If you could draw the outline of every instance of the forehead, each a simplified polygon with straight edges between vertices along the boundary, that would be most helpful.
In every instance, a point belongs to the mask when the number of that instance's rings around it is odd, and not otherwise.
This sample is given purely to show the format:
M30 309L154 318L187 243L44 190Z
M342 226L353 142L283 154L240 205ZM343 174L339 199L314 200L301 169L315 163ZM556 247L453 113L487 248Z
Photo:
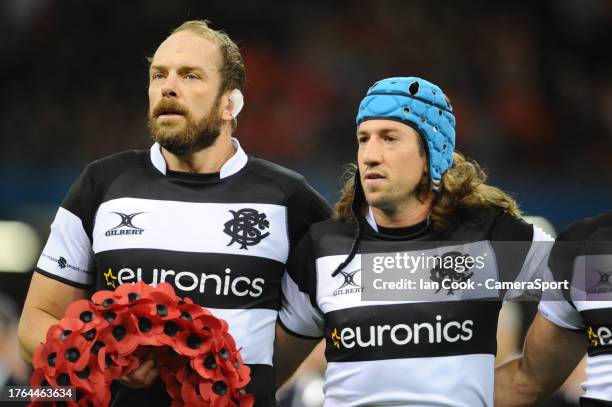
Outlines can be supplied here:
M397 132L403 134L410 134L419 135L413 128L406 124L398 121L385 119L369 119L371 120L366 120L361 123L360 124L357 130L357 134L372 134L392 132Z
M183 31L173 34L160 44L153 57L151 65L170 67L185 65L217 70L220 65L221 59L220 53L218 45L211 40L205 38L198 34L187 31Z

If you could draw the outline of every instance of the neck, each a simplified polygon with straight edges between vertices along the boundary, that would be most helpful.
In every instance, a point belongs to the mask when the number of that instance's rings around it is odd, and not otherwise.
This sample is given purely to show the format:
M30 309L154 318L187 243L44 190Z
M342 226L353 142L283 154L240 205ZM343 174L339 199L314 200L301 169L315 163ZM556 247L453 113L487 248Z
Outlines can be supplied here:
M220 172L222 166L232 157L236 150L231 142L231 134L228 132L222 132L212 145L209 147L186 156L178 156L161 147L161 151L166 163L168 169L172 171L196 173L211 173Z
M415 199L404 206L391 211L386 211L380 208L372 207L372 212L377 225L384 227L391 228L409 227L422 222L427 219L431 211L431 207L433 202L433 197L429 196L423 203Z

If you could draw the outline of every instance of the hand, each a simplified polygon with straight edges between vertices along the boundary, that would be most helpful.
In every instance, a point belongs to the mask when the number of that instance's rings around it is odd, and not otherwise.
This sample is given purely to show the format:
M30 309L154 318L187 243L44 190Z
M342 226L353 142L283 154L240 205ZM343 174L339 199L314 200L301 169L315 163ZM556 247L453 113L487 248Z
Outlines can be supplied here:
M134 389L141 389L150 386L156 379L159 374L159 370L153 357L150 353L138 367L129 374L118 379L120 383L127 387Z

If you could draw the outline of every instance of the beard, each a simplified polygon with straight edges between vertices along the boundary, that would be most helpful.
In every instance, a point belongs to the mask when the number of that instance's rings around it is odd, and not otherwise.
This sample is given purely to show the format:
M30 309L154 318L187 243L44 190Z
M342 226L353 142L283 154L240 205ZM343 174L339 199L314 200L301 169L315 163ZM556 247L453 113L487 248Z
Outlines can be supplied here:
M148 114L148 126L152 138L164 148L171 153L177 156L187 156L207 148L214 144L220 134L223 121L218 110L220 102L220 97L218 97L211 109L208 115L197 121L193 119L191 113L181 105L173 100L169 99L164 99ZM163 113L169 111L183 116L184 123L180 123L180 119L166 120L158 121L158 116Z

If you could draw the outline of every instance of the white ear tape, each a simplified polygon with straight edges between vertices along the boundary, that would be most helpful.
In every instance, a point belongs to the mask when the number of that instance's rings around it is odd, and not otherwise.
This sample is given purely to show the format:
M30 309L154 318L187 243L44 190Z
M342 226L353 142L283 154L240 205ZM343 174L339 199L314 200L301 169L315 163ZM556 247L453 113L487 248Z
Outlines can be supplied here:
M233 106L232 113L233 117L236 118L242 109L244 105L244 99L243 95L241 91L237 89L233 89L230 93L229 98L232 102Z

